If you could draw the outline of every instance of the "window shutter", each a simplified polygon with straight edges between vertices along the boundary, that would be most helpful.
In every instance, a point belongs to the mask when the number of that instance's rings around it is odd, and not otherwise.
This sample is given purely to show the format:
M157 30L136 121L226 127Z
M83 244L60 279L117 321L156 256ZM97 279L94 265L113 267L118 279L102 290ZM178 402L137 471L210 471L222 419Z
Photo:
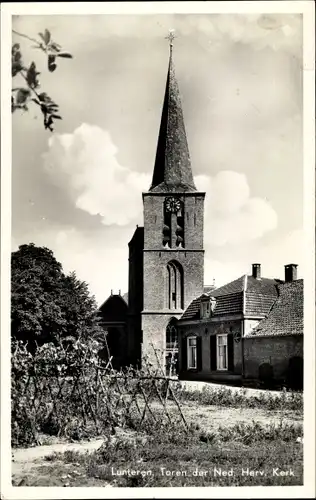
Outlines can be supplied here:
M211 366L211 370L216 370L217 368L217 364L216 359L217 361L216 350L217 349L216 342L216 335L211 335L210 340L210 352Z
M186 371L187 369L187 338L185 337L182 338L181 346L182 350L181 355L181 371Z
M234 343L233 334L228 334L228 341L227 339L228 345L228 370L230 371L234 371Z
M202 339L201 337L197 337L196 341L197 343L197 371L201 371L202 369Z

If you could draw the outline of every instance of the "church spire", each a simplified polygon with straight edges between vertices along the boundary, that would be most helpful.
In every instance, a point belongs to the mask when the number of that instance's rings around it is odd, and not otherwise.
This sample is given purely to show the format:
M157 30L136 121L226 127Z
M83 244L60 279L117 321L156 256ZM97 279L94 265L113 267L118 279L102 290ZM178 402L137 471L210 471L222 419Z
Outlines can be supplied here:
M152 184L150 190L152 192L188 192L196 191L192 174L190 158L185 129L179 89L175 74L172 54L173 48L173 39L176 38L172 29L167 37L170 43L170 52L169 65L161 120Z

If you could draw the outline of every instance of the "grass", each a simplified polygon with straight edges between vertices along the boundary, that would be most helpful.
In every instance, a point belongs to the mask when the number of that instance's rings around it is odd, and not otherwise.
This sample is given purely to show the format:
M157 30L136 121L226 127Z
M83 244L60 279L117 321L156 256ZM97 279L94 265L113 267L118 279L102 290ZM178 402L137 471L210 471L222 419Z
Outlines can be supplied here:
M226 407L243 408L257 408L269 410L303 411L303 394L299 392L281 392L277 395L270 392L264 392L254 395L246 395L246 388L239 391L234 391L226 387L213 388L204 387L201 391L197 390L193 391L182 389L177 389L177 395L181 403L191 401L196 402L202 405L213 405Z
M42 485L46 474L46 485L52 485L52 477L58 480L57 470L60 482L63 486L91 486L99 484L126 487L203 486L282 485L301 485L303 480L303 465L302 446L296 439L302 436L302 426L289 424L281 422L277 425L263 426L256 422L247 424L240 424L227 428L220 428L214 433L201 432L198 425L190 428L189 432L167 428L152 427L151 434L130 433L123 436L108 436L100 449L91 453L83 453L68 451L62 454L54 454L46 458L46 464L36 469L32 479L27 478L25 486ZM281 469L292 475L280 475ZM260 475L255 473L250 471L261 471Z

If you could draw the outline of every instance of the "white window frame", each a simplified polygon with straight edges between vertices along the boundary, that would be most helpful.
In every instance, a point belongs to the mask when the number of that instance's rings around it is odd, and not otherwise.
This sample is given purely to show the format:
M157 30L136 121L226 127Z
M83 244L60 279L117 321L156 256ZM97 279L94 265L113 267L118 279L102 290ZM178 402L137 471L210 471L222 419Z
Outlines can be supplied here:
M210 318L210 316L211 306L210 301L204 301L206 300L202 301L201 302L201 318L203 319Z
M217 371L228 371L228 335L226 334L217 334L216 337L216 365ZM220 344L222 345L226 345L226 368L219 368L219 346L220 346L219 342L219 338L223 338L221 337L226 337L226 344Z
M194 369L192 370L197 369L197 337L193 335L187 337L187 370ZM191 357L195 359L195 366L189 365L189 360L190 358L189 353L190 349L195 350L195 356L193 356ZM191 346L190 345L190 340L195 340L195 345Z

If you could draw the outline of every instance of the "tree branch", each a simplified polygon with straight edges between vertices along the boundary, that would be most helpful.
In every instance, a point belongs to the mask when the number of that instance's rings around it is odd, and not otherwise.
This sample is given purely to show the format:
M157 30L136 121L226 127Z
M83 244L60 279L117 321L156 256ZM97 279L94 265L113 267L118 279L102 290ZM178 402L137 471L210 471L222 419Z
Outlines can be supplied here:
M43 45L37 40L28 36L13 29L12 28L12 32L19 36L23 37L31 41L36 43L39 47Z

